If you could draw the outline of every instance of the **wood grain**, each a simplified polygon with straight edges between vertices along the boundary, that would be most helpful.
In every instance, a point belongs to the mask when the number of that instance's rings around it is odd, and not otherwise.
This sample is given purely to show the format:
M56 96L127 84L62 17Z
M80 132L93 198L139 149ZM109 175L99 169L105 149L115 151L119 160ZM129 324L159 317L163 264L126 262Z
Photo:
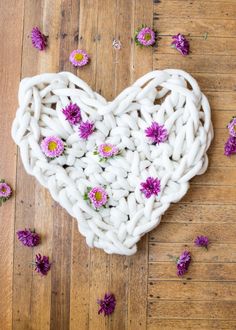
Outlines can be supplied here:
M235 28L236 2L232 0L164 0L129 0L55 0L10 0L0 2L0 37L5 42L0 51L1 80L0 85L0 126L1 151L0 173L16 190L12 198L0 208L0 247L1 251L0 290L0 328L4 330L78 330L141 330L145 329L156 330L195 330L236 329L236 227L235 223L236 193L235 156L228 158L223 155L224 144L228 134L225 126L235 113L236 99L236 55ZM97 249L89 249L78 230L77 221L69 216L34 179L26 174L10 135L11 124L17 105L17 92L19 79L44 72L70 71L81 77L94 89L110 100L141 75L153 69L163 69L167 67L181 68L193 74L211 104L215 137L209 152L209 168L205 174L194 178L186 196L166 212L160 225L138 243L138 253L132 257L110 256ZM158 47L142 49L135 46L131 37L135 29L143 24L152 26L159 32ZM42 234L42 243L34 249L24 248L16 238L15 231L29 226ZM98 315L97 299L102 297L105 292L113 292L117 300L116 312L109 318ZM36 274L30 264L37 252L48 255L53 262L51 272L43 279ZM32 48L29 36L32 27L37 25L50 38L47 50L41 53ZM170 47L171 35L179 32L186 34L190 42L191 54L186 58ZM187 274L182 278L176 277L176 266L172 259L186 249L191 251L193 260ZM89 66L76 70L68 60L70 52L77 48L83 48L89 53L91 60ZM208 251L194 245L194 238L199 234L207 235L211 242ZM115 38L122 42L122 50L113 50L112 43Z

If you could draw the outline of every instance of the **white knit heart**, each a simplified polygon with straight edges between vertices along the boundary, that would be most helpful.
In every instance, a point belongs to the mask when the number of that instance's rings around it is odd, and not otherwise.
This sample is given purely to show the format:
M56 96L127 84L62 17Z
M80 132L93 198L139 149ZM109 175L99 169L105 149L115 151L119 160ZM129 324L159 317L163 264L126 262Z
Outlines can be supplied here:
M12 128L13 139L20 148L22 160L27 173L35 176L42 185L48 188L53 198L63 206L71 215L77 219L80 232L86 237L87 244L91 247L101 248L108 253L131 255L136 252L136 244L143 235L158 225L162 215L168 208L171 202L177 202L186 194L192 177L205 171L208 164L206 152L211 142L213 135L209 105L206 97L202 94L196 81L184 71L170 69L150 72L126 89L111 102L107 102L103 97L95 92L83 81L69 72L63 72L56 74L44 74L22 80L19 89L19 106ZM71 102L76 103L81 109L83 121L88 120L95 122L96 131L85 141L80 139L77 127L70 125L62 113L62 109ZM50 161L41 151L40 144L44 136L57 136L64 140L67 146L65 154ZM87 187L103 186L109 197L107 207L97 210L83 197ZM169 134L168 141L153 146L145 135L145 130L154 121L165 126ZM121 155L111 158L102 164L93 152L103 142L110 142L122 151ZM148 199L140 190L140 183L146 180L149 176L161 179L161 193Z

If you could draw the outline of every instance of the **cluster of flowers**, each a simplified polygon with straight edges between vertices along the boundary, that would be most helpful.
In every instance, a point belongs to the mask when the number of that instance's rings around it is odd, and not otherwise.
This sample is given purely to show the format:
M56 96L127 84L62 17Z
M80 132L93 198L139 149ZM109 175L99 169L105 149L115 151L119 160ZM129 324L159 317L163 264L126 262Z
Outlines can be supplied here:
M181 257L176 258L177 274L179 276L183 276L188 270L191 260L191 254L189 251L185 251L179 256ZM201 247L208 249L209 241L208 237L204 236L197 236L197 237L194 242L196 246Z
M149 27L143 25L135 31L134 40L136 44L142 47L147 47L154 46L157 41L157 34L154 30ZM76 67L82 67L89 63L90 58L86 51L81 49L77 49L72 51L69 57L70 62ZM184 56L189 55L189 43L185 36L179 33L179 34L173 36L172 39L171 47L175 48L178 51ZM41 51L47 47L47 37L40 31L38 27L34 27L31 32L31 37L32 43L34 47ZM113 49L121 49L121 44L119 40L113 40Z
M225 144L224 150L224 154L227 156L231 156L231 155L236 153L236 117L233 117L227 126L229 132L229 136L227 141Z
M17 236L19 241L25 246L30 247L34 247L40 244L41 239L39 234L34 231L36 230L26 229L25 230L21 230L17 231ZM39 252L35 257L35 261L32 263L35 267L35 271L39 273L40 275L45 276L46 276L49 271L51 267L51 263L49 261L49 257L47 256L42 256Z

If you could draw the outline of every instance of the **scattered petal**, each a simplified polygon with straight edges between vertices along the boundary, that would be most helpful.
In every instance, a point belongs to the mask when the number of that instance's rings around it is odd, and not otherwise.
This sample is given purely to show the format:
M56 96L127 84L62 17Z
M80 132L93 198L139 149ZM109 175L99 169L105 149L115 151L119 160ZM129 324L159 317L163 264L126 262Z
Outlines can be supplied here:
M197 236L194 242L196 246L203 247L205 247L207 249L209 244L209 240L208 237L201 235L202 236Z
M72 64L77 67L81 67L87 65L89 61L89 57L85 50L78 49L71 52L69 59Z
M173 41L171 45L175 47L183 56L185 56L189 54L189 43L185 36L179 33L178 35L172 36Z
M225 144L224 151L224 155L228 156L232 156L231 155L236 153L236 137L232 136L229 136L229 137L226 143Z
M108 198L107 193L104 188L99 187L95 187L91 189L88 194L88 197L92 203L95 208L99 208L104 205L106 204Z
M32 45L39 50L42 51L46 48L47 44L47 37L43 34L41 32L38 27L34 27L31 32L31 37Z
M49 257L45 256L41 256L41 254L37 254L35 258L35 271L39 273L43 276L46 276L49 271L51 267L51 263L49 261Z
M59 156L63 153L64 149L64 145L63 141L59 138L55 136L51 136L44 138L41 143L41 149L46 156L50 158L54 158Z
M98 311L98 314L104 313L104 316L107 316L113 313L115 309L116 304L116 300L114 295L109 293L106 293L103 299L100 299L96 302L98 303L100 307Z
M80 138L85 139L83 140L87 140L90 135L94 132L94 123L89 121L85 121L87 122L81 122L80 125L79 130L79 134Z
M236 137L236 117L233 117L229 124L228 123L227 127L229 131L230 136L235 137Z
M153 195L157 196L160 191L161 191L160 180L158 178L148 177L145 182L142 182L141 185L140 191L144 194L146 198L149 198Z
M177 275L179 276L183 276L187 271L189 267L191 260L191 255L189 251L184 251L177 260Z
M81 113L80 109L77 104L70 103L70 104L66 106L66 107L62 109L62 111L68 121L71 125L76 125L82 120Z
M37 234L33 229L33 231L30 229L24 229L26 230L21 230L17 231L17 236L19 241L25 246L32 247L37 246L40 242L40 238L39 234Z
M156 122L152 122L151 126L146 129L145 132L146 136L150 138L153 144L158 144L166 141L168 137L168 133L164 125L161 125Z

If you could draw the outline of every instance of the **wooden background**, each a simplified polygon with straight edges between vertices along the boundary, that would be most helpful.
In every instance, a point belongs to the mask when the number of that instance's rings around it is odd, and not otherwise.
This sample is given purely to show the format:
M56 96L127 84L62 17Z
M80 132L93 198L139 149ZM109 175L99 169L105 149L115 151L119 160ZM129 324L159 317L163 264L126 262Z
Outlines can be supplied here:
M0 68L1 72L0 95L0 176L6 179L15 189L14 197L0 209L0 329L71 330L96 330L111 329L115 330L164 329L236 329L236 174L235 169L236 157L227 158L223 154L223 146L228 134L225 127L232 115L236 115L236 0L230 0L68 0L0 0ZM180 203L173 205L163 218L161 225L143 238L139 245L139 252L132 257L110 256L99 250L89 249L77 229L76 221L69 216L52 199L47 191L26 174L10 134L11 125L17 105L17 93L19 81L23 77L45 72L68 70L80 76L95 89L110 100L138 77L153 69L168 68L182 68L193 74L210 100L215 134L215 138L209 153L210 163L207 173L193 180L188 194ZM154 49L138 49L131 40L134 29L143 23L152 26L159 31L160 37L158 47ZM16 239L14 231L25 227L35 227L43 236L42 244L34 249L22 247ZM182 280L176 277L175 265L167 254L178 255L186 247L192 251L194 260L187 275ZM96 299L109 290L117 296L117 309L111 318L105 318L97 315ZM53 261L51 272L44 279L32 271L29 263L39 251L49 256ZM172 35L179 32L189 35L192 54L185 58L169 47ZM91 56L91 64L80 70L75 70L68 61L69 52L79 47L86 49ZM49 37L49 46L46 52L39 52L32 47L28 35L35 24ZM208 252L193 246L193 240L197 234L207 234L212 243ZM123 46L121 51L112 50L113 38L120 39ZM207 32L207 41L202 37Z

